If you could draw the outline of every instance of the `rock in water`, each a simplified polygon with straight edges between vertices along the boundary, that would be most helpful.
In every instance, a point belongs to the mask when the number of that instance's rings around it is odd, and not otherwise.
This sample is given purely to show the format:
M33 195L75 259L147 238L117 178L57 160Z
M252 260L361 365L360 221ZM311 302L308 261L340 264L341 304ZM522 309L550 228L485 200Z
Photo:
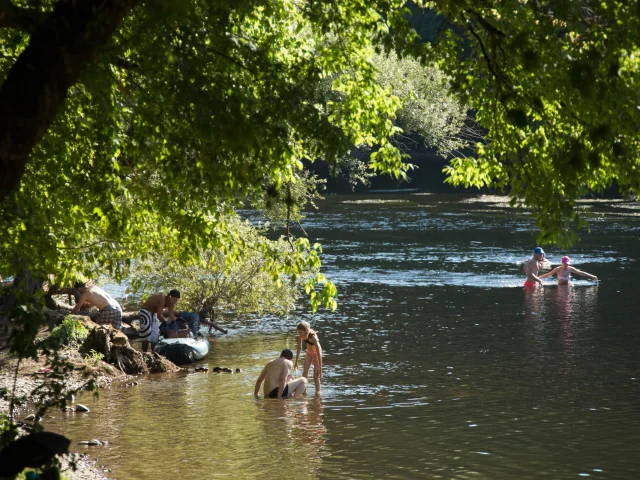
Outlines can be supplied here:
M82 404L77 404L74 411L84 413L89 413L90 411L90 409L84 405Z

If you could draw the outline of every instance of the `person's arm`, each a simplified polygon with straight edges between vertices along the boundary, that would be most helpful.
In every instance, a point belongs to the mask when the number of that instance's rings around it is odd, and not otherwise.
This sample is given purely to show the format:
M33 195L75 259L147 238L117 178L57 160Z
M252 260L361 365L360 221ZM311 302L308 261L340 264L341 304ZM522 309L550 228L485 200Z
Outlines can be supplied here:
M163 299L159 299L159 300L156 304L156 313L157 317L160 322L166 322L166 320L163 314L164 307L164 303Z
M317 351L319 366L319 378L322 378L322 367L323 363L322 356L322 349L320 344L316 336L317 347Z
M538 278L541 279L547 278L555 274L559 268L560 267L556 267L547 273L539 276Z
M298 370L298 364L299 356L301 351L302 343L302 338L299 336L297 336L297 343L298 341L297 347L295 360L293 368L294 372Z
M167 308L168 309L169 319L169 320L173 321L176 318L174 310L173 300L171 300Z
M579 275L584 276L597 281L598 279L597 277L589 273L581 271L573 267L569 267L569 269L570 271Z
M261 385L266 375L266 366L265 366L262 371L256 382L255 388L254 391L254 396L258 397Z
M285 386L287 385L287 377L288 377L291 370L291 368L290 361L286 361L283 366L281 376L278 385L278 393L277 398L281 398L283 394Z
M88 290L85 290L85 292L81 294L79 298L71 312L73 314L75 314L79 312L86 301L89 294Z

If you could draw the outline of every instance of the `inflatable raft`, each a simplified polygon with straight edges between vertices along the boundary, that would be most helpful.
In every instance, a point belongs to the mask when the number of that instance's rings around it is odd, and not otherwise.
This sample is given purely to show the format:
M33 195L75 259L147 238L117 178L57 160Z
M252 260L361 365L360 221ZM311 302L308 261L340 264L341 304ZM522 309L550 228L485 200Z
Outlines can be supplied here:
M194 338L161 338L153 351L164 356L176 365L182 365L195 362L205 357L209 351L210 345L207 339L201 336Z

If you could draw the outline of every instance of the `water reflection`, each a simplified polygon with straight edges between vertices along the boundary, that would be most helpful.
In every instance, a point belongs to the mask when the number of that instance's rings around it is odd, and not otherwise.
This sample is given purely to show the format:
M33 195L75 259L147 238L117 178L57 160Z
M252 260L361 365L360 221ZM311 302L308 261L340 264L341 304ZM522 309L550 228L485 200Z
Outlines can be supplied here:
M323 408L322 399L318 394L313 397L304 397L285 400L271 399L260 399L256 401L257 411L256 420L264 432L264 436L269 440L271 451L270 456L280 462L287 472L298 470L305 473L305 479L312 473L317 473L321 466L323 458L329 454L328 450L325 445L327 430L323 422Z
M598 284L589 283L585 285L581 284L560 285L551 287L524 288L525 318L532 338L537 342L539 347L551 337L557 341L566 355L573 355L574 347L579 337L588 338L596 324L598 297Z

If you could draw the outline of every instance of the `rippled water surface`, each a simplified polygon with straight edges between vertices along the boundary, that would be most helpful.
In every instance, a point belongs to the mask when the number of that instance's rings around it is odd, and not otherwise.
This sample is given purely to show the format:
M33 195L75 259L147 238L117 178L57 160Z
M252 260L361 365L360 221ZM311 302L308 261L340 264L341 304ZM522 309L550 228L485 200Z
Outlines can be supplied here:
M335 198L309 217L305 227L311 238L323 243L326 272L340 289L340 308L336 313L304 314L318 331L325 354L323 395L285 401L253 399L254 383L263 365L286 347L293 348L296 319L273 319L232 329L229 336L212 339L212 351L201 365L242 368L241 374L187 373L146 376L138 387L103 390L99 399L81 398L93 410L88 415L54 413L46 425L77 440L108 439L110 444L89 451L119 479L197 479L217 477L263 478L413 478L500 479L579 478L636 479L640 473L640 371L637 262L640 219L635 215L608 217L592 222L592 231L569 251L546 249L552 264L569 253L577 267L600 277L600 284L578 278L570 287L557 287L551 280L543 290L524 291L522 266L536 242L530 217L499 211L471 210L461 200L435 196L427 202L344 203Z

